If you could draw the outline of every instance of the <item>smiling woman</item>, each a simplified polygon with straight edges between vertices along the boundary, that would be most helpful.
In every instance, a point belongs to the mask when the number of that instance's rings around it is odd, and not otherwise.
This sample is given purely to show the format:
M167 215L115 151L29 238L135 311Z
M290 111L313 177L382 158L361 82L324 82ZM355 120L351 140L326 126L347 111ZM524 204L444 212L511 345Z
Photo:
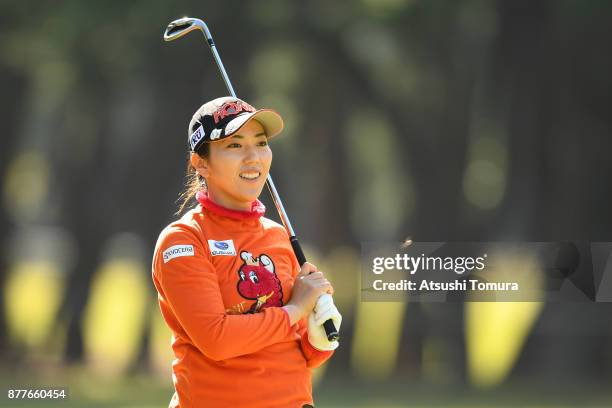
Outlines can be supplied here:
M264 217L265 207L258 199L272 164L272 152L267 142L281 132L284 123L278 113L268 109L257 109L237 98L223 97L204 104L194 115L189 126L188 137L190 152L188 164L188 182L179 213L196 197L198 205L161 231L155 250L153 261L153 278L162 315L173 333L172 346L175 358L172 366L175 391L170 407L218 406L247 407L310 407L313 403L310 369L323 364L338 346L338 341L329 341L322 324L330 318L339 330L341 317L330 296L320 296L334 291L332 285L314 265L306 263L300 268L291 246L287 232L281 225ZM242 386L249 383L246 395Z

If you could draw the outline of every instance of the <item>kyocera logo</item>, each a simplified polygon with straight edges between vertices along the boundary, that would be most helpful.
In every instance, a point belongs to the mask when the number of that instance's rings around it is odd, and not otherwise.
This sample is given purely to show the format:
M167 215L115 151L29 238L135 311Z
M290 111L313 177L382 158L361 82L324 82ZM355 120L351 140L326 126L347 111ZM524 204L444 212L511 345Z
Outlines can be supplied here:
M225 250L229 248L229 246L226 242L222 242L217 241L214 245L215 247L221 250Z
M163 252L163 259L165 264L170 260L176 257L187 256L194 256L194 249L192 245L176 245L169 248Z

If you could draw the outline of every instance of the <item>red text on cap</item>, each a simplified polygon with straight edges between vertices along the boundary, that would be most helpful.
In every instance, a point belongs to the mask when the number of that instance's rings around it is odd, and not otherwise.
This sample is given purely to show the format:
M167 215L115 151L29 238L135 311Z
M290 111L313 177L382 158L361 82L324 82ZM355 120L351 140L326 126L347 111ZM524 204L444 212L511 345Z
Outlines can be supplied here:
M219 121L230 115L235 115L241 112L253 112L256 110L251 105L245 102L241 101L233 101L231 102L226 102L214 112L213 116L215 124L218 124Z

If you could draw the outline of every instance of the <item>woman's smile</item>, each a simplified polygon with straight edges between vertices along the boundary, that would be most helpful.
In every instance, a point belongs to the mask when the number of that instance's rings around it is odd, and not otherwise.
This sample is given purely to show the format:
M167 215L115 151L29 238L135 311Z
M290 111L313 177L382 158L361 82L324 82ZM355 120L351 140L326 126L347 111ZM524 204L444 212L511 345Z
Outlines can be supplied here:
M241 172L239 175L240 178L248 182L254 182L258 180L261 175L261 172L257 170L248 170Z

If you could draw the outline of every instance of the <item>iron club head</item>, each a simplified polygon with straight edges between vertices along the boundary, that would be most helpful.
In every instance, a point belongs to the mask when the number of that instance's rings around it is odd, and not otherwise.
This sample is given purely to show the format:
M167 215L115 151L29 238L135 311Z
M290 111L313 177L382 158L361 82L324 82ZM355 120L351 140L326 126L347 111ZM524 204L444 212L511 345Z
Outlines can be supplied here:
M202 20L194 18L186 17L181 18L171 22L166 29L163 37L165 41L172 41L181 37L187 34L192 31L196 30L200 30L205 36L208 40L212 40L211 35L207 26Z

